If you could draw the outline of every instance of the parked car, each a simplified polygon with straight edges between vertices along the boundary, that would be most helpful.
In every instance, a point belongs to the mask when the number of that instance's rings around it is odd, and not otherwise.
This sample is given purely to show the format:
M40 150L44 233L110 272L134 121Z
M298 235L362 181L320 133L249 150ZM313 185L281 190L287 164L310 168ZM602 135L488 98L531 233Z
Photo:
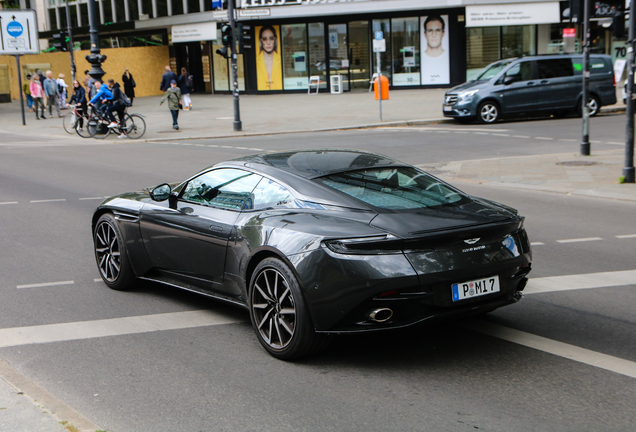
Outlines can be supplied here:
M501 60L490 65L473 79L446 92L443 104L443 115L461 120L476 119L482 123L493 123L504 116L535 113L552 113L558 116L563 116L574 110L581 114L583 59L581 55L541 55ZM590 55L589 108L591 116L595 116L602 106L616 103L615 80L611 57L607 55Z
M328 334L396 329L429 321L481 314L519 301L531 268L531 251L522 216L506 205L468 195L419 169L382 155L352 150L305 150L249 156L215 165L178 184L163 184L154 188L107 198L96 210L91 221L97 267L105 284L114 290L134 289L137 279L150 280L206 295L248 309L257 339L272 356L287 360L319 351L329 343Z

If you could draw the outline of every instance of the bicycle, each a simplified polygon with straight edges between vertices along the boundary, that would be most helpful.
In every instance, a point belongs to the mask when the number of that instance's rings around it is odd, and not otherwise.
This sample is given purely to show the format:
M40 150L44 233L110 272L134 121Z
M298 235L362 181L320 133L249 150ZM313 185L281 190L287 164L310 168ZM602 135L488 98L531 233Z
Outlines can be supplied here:
M64 129L67 133L71 134L75 132L83 138L89 138L90 136L87 128L80 127L80 125L87 126L88 116L78 110L78 104L69 104L69 106L72 110L72 112L63 116L63 125ZM84 122L79 122L80 118L82 118Z
M88 129L90 136L97 139L105 139L110 133L115 132L120 134L124 133L127 138L132 139L139 139L145 134L146 128L145 120L141 114L128 114L125 108L124 123L127 126L121 127L121 120L115 128L109 128L110 121L106 115L99 110L88 110L93 114L89 114Z

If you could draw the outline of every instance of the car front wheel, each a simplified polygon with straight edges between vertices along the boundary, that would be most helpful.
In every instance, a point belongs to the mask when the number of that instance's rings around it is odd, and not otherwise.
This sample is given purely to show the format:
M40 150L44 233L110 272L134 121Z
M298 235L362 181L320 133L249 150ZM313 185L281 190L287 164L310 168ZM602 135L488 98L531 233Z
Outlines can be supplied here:
M267 258L259 263L253 273L250 284L250 314L252 325L260 343L273 356L282 360L290 360L302 357L324 349L328 342L328 336L316 334L297 280L290 268L283 262L276 258Z
M111 288L117 290L128 290L132 288L135 277L132 267L129 262L126 250L124 246L124 241L116 221L112 214L107 213L101 216L96 224L93 236L96 262L103 281Z
M484 102L479 105L477 113L478 121L481 123L488 124L496 122L500 117L500 113L498 105L492 102Z

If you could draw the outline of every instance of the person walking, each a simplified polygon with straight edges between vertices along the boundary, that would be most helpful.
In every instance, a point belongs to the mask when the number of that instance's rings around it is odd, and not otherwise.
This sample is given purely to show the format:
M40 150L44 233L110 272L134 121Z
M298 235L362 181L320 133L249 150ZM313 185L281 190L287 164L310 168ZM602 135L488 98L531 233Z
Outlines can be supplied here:
M43 89L44 89L44 93L47 98L47 104L49 111L50 116L52 117L53 106L55 106L57 111L58 117L61 117L60 109L58 103L58 99L59 95L57 82L53 79L53 75L51 71L47 71L46 75L47 77L44 82Z
M23 83L23 96L26 98L28 106L30 112L33 112L33 98L32 98L30 90L31 74L27 74L26 77L26 82Z
M181 67L181 74L177 82L183 98L183 106L186 111L192 109L192 105L190 95L191 92L194 91L193 86L193 77L187 71L185 67Z
M65 82L64 80L65 76L63 73L59 73L57 81L59 98L58 104L60 109L66 109L67 90L68 86Z
M41 70L38 69L36 73L37 73L39 81L43 87L44 83L45 79L46 79Z
M132 75L126 67L122 76L122 80L124 88L124 93L129 99L132 106L135 95L135 91L136 83Z
M172 72L170 66L165 66L165 69L167 71L163 74L162 79L160 86L160 91L167 91L171 86L171 81L175 81L176 83L177 78L176 73Z
M77 105L76 108L81 115L78 120L79 124L79 131L82 132L83 126L83 117L87 112L87 106L86 91L76 79L73 83L73 93L69 101L69 105L74 103Z
M86 70L84 72L85 75L83 80L84 88L88 89L89 85L89 81L91 78L92 77L88 74L89 72L90 71Z
M173 120L173 129L179 130L178 122L178 118L179 110L181 107L182 97L180 89L177 86L176 80L171 80L170 85L165 94L161 99L160 106L161 106L167 98L168 102L168 106L171 112Z
M35 74L31 76L30 91L31 96L34 102L35 114L36 119L39 120L38 108L40 108L42 120L47 118L44 115L45 108L44 107L44 93L38 76L39 75Z

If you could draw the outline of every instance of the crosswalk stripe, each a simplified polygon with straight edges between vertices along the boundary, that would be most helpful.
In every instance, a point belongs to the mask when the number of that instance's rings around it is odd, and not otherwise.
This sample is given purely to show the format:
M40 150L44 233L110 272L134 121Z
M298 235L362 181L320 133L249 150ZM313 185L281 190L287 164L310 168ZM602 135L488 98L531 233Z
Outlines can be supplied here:
M525 294L535 294L540 293L584 289L598 288L636 284L636 270L630 270L626 271L602 272L597 273L557 276L538 278L530 278L526 287L523 292Z
M504 340L541 351L606 370L630 377L636 378L636 363L631 361L612 356L539 336L484 321L477 321L462 325L466 328Z
M246 321L224 313L207 310L190 311L118 318L100 320L20 327L0 329L0 348L15 346L76 340L141 333L236 323Z

